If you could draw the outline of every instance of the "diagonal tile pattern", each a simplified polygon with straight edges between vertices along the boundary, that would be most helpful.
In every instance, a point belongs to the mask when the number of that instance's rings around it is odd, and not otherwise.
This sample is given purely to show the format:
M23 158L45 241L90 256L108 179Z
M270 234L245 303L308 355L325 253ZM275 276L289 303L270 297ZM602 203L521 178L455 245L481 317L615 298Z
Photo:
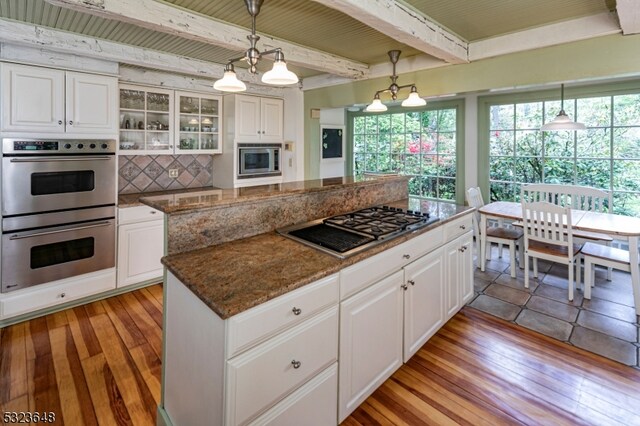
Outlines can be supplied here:
M511 278L509 269L510 259L506 250L500 259L497 247L492 246L492 261L487 261L485 273L475 268L474 275L474 284L476 296L469 304L470 306L556 339L640 369L640 325L633 306L633 297L629 273L613 271L612 281L606 281L606 269L596 270L595 283L591 300L584 299L581 288L576 291L572 303L567 300L567 268L562 265L556 265L546 262L539 262L539 278L534 280L530 274L530 289L524 289L524 272L518 268L516 278Z
M212 186L213 168L212 155L198 155L179 155L133 156L118 156L118 163L119 176L118 181L118 194L126 194ZM169 169L178 169L178 178L173 178L169 176Z

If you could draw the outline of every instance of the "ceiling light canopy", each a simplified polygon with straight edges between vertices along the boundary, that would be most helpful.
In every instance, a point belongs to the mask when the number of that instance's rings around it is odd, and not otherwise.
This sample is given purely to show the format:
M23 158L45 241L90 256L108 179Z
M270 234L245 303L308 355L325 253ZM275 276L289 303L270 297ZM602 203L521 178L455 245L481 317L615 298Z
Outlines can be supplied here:
M541 126L540 130L543 131L575 130L583 130L587 127L582 123L572 121L570 117L569 117L564 110L564 84L561 84L561 109L557 116L551 121Z
M282 50L279 48L261 52L256 48L256 44L260 37L256 35L256 18L259 13L264 0L245 0L245 4L248 12L252 18L252 27L251 34L247 36L251 46L246 51L243 56L229 60L224 70L223 78L218 80L214 84L214 89L227 92L238 92L246 90L246 85L237 78L233 64L236 62L244 60L249 66L249 71L253 74L257 73L256 65L263 56L270 55L274 55L274 63L273 68L262 76L262 82L273 85L288 85L298 83L298 78L296 74L288 70Z
M365 112L379 112L386 111L387 107L380 101L380 93L390 92L393 100L397 100L397 95L400 90L411 87L409 97L401 103L402 107L417 107L426 105L426 101L419 96L417 89L414 83L400 86L397 85L396 64L399 58L401 51L399 50L390 50L388 54L393 66L393 72L391 78L392 83L388 88L377 91L371 104L366 107Z

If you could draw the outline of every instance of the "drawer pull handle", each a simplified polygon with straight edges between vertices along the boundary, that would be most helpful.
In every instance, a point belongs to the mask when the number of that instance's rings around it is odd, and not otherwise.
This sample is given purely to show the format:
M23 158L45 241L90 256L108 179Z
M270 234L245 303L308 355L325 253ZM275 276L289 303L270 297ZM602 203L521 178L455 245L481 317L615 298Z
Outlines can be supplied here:
M293 307L292 311L295 316L296 314L296 316L301 314L302 310L300 308L294 307Z
M301 362L300 361L292 360L291 362L291 366L292 365L294 369L296 369L300 368L301 364Z
M460 227L460 229L464 230L467 228L465 227L467 226L463 225L458 226Z
M415 281L413 280L408 280L408 283L413 286L415 285Z
M403 257L405 259L410 259L411 256L408 254L404 254Z
M60 298L64 298L66 296L66 292L65 294L64 292L60 294Z

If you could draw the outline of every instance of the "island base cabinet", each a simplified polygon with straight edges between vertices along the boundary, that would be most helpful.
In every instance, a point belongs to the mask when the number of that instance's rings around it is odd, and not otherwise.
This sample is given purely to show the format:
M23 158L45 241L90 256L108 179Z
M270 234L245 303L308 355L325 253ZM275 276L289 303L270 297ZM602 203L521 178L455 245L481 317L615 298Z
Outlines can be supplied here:
M327 426L337 424L337 397L338 363L334 364L318 375L257 419L250 423L251 426L298 426L302 424L306 426Z
M340 340L339 415L340 423L394 372L402 363L403 309L403 271L398 271L369 288L341 303Z
M443 303L444 297L444 263L443 250L439 249L405 267L405 284L406 288L404 306L404 363L409 360L431 336L435 334L442 325L444 321Z
M472 233L469 232L447 244L444 249L445 253L445 276L446 286L445 309L446 319L450 318L458 312L461 308L473 295L473 271L472 248Z
M164 220L154 220L154 221L131 224L120 225L118 233L118 255L117 284L118 288L156 279L161 279L163 272L163 267L160 260L164 254Z

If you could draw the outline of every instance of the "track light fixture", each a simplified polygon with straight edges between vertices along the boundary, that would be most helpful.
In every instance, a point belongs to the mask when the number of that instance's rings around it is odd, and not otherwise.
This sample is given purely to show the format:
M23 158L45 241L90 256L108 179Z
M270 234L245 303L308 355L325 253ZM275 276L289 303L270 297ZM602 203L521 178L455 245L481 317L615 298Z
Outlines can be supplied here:
M249 71L255 75L257 72L256 65L263 56L270 55L274 55L274 61L273 68L269 71L263 74L261 81L264 83L274 85L288 85L298 83L298 78L296 74L288 70L282 50L279 48L261 52L255 47L260 38L256 33L256 18L259 13L264 0L245 0L245 4L248 12L252 18L252 25L251 34L247 36L251 46L246 51L243 56L229 60L224 69L224 73L223 77L214 83L214 89L227 92L238 92L246 90L246 85L237 78L233 63L245 60L249 66Z
M403 101L401 105L404 107L417 107L426 105L426 101L419 96L416 86L413 83L400 86L397 85L396 64L399 58L401 51L399 50L390 50L388 54L393 66L393 73L391 77L392 84L388 88L377 91L374 96L372 103L367 106L365 110L367 112L379 112L386 111L387 108L380 99L380 93L390 92L393 100L397 100L397 95L400 90L406 88L411 88L408 98Z

